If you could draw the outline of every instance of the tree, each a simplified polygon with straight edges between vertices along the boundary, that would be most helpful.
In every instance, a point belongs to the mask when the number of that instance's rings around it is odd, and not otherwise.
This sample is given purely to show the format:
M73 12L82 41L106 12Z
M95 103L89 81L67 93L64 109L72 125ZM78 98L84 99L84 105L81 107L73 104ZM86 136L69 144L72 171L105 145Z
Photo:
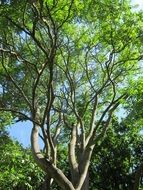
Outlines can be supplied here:
M129 190L127 189L133 190L133 188L135 180L135 176L137 169L138 171L138 166L142 161L142 152L143 138L141 134L139 133L141 129L141 126L135 125L132 122L128 117L123 119L122 122L119 123L117 119L114 117L104 140L101 145L94 150L90 169L91 183L91 189L114 190L114 189L119 190ZM92 180L93 178L95 179L96 177L96 180ZM142 181L141 183L141 188L142 186Z
M24 149L18 142L14 141L9 137L8 133L4 130L0 132L0 164L1 162L0 169L0 181L1 187L0 185L1 190L8 189L6 190L11 190L11 189L15 190L38 189L42 189L42 184L44 184L44 172L41 171L33 161L31 152L27 149Z
M143 122L142 115L143 113L141 108L142 108L143 103L142 99L143 93L142 88L143 86L142 73L141 73L139 78L135 80L132 81L132 85L134 86L135 90L130 90L130 93L131 95L128 102L125 107L127 111L128 114L126 119L130 121L130 126L131 124L133 128L138 127L136 128L140 129L140 134L142 134L142 126ZM133 190L138 190L140 188L140 184L142 184L143 168L143 164L142 159L136 163L135 178L135 180ZM142 145L138 145L137 151L136 154L138 157L140 153L142 156L142 149L139 147L142 147Z
M45 0L33 1L19 1L14 0L3 2L0 8L1 22L0 34L1 48L0 46L1 58L0 75L2 92L0 97L1 106L0 110L10 112L15 119L22 120L30 120L33 124L33 128L31 134L31 147L35 161L47 175L49 187L53 178L62 189L71 190L87 190L89 178L88 170L92 154L94 149L101 141L105 135L114 112L123 101L127 101L128 95L126 87L129 83L131 77L133 78L140 66L137 61L142 60L142 13L133 13L128 2L113 1L87 1L69 0L49 1ZM58 166L57 162L60 154L59 147L61 143L68 149L67 156L69 163L71 176L67 177ZM44 151L39 150L38 138L42 138L44 145Z

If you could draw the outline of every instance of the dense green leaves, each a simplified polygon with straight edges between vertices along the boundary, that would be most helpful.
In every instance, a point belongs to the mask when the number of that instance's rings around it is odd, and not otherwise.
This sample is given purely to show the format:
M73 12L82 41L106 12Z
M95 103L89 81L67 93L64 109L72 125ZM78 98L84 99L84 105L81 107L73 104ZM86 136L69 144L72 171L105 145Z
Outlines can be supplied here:
M134 184L135 172L138 167L142 161L142 153L143 138L141 134L140 133L140 128L131 124L129 119L125 120L120 123L120 124L115 120L113 120L112 124L109 129L107 133L107 137L106 137L101 145L95 149L91 166L91 171L90 169L91 175L96 179L94 180L93 181L91 177L91 182L92 186L91 189L95 189L110 190L116 189L120 190L125 189L125 190L132 189Z
M3 130L5 127L6 126L11 124L13 119L12 115L10 114L12 113L2 112L0 114L0 131L4 131Z
M8 189L6 190L17 189L37 189L42 188L42 184L44 179L44 173L37 167L32 158L31 152L27 149L28 150L23 149L21 145L18 142L11 140L7 133L3 131L3 132L0 133L0 185L1 183L0 188L1 190Z

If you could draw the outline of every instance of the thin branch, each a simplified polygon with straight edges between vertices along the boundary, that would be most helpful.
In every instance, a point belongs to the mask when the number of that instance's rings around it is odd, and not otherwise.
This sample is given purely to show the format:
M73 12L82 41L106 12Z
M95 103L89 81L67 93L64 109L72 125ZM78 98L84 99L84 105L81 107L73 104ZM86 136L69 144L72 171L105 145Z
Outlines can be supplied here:
M30 121L38 125L39 127L40 125L40 123L39 123L32 118L23 113L12 108L0 108L0 112L4 111L14 113L12 114L17 114Z
M18 90L24 99L25 101L28 105L31 111L32 111L32 106L29 100L28 99L28 98L24 92L16 82L12 76L10 74L4 64L3 57L3 52L2 54L2 65L6 73L10 79L11 81Z
M47 50L46 51L40 42L36 37L34 33L28 29L26 27L26 29L18 24L9 17L7 16L5 16L11 23L19 29L23 31L31 37L32 37L32 38L36 43L37 45L42 51L46 56L48 60L49 60L49 59L48 55Z
M108 126L110 122L112 115L115 109L120 105L120 101L122 98L127 99L128 95L127 94L123 94L114 101L108 105L106 109L104 111L96 125L96 127L95 127L91 137L90 138L87 146L89 146L93 144L95 144L94 139L98 139L97 140L104 135ZM107 113L109 114L107 120L106 119L105 124L100 135L99 134L97 138L96 136L96 132L100 124L102 123L103 119Z
M64 24L64 22L65 24L70 17L70 14L71 10L74 0L71 0L70 7L69 5L68 13L66 17L58 27L57 30L59 30Z
M60 126L61 123L62 115L60 111L59 114L58 122L55 127L56 129L55 133L53 137L54 146L56 146L58 137L61 131L61 124Z
M89 140L92 135L94 128L95 128L96 114L98 102L98 95L96 95L95 98L93 107L91 119L90 123L90 127L88 137L87 135L85 146L88 144Z

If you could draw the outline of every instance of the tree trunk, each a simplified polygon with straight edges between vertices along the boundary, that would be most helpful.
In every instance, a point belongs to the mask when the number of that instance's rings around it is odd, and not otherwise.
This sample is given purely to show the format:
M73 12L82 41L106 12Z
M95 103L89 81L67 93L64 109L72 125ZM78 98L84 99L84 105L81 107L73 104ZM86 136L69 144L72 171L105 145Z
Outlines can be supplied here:
M89 190L89 172L87 172L87 175L84 182L82 187L81 190Z
M135 175L135 180L133 190L138 190L139 189L140 177L140 171L137 171Z
M133 190L138 190L140 185L140 179L143 173L143 163L141 163L139 167L135 173L135 179L134 186Z
M94 145L92 145L86 148L84 153L82 157L81 158L80 165L79 163L80 178L78 183L76 187L77 189L78 190L88 190L89 188L89 172L88 172L91 156L93 151Z
M42 190L50 190L51 188L50 189L52 182L52 178L48 176L45 176L45 180L42 185Z
M31 137L31 145L33 156L33 157L35 161L39 166L44 171L54 179L63 190L75 190L74 186L73 185L63 173L62 171L50 162L50 160L46 159L42 154L39 147L38 138L39 130L39 126L34 126L32 130Z

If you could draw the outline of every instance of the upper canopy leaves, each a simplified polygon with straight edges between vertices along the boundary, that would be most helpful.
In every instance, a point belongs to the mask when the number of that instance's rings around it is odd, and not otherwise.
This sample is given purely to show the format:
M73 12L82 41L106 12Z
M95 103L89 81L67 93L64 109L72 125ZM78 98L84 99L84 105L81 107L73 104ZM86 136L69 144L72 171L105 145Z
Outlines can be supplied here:
M21 115L31 120L40 112L40 121L43 125L46 120L46 114L50 115L51 119L51 124L58 119L61 114L65 115L70 114L68 121L77 122L82 118L87 125L90 125L93 121L95 107L95 100L99 95L98 102L97 121L101 119L106 120L119 100L128 94L123 90L128 84L129 75L133 77L139 67L138 61L142 59L142 30L143 24L141 19L142 13L135 13L131 11L131 7L127 1L92 1L74 1L70 0L50 1L40 1L12 1L3 3L0 9L0 17L1 26L0 30L1 54L1 61L0 72L1 86L3 90L0 96L2 103L2 109L15 112L15 117Z

